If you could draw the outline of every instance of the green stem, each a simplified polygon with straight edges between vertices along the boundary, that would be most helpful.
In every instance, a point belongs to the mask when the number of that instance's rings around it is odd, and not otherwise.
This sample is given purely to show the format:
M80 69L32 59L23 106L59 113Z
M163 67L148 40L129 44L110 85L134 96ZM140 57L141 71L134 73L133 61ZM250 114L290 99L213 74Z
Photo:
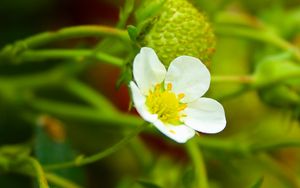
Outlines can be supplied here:
M47 173L46 171L45 176L49 183L56 185L62 188L82 188L81 186L77 185L73 182L64 178L58 176L52 173ZM33 171L30 171L22 169L18 168L20 169L13 170L13 171L21 174L31 176L33 177L38 176L34 173L31 172Z
M60 102L50 100L46 100L34 98L35 99L29 100L28 99L27 103L30 107L41 112L47 113L63 118L67 119L87 122L99 124L101 122L103 126L107 126L109 128L117 127L128 128L135 128L144 122L142 119L136 116L132 115L128 115L121 113L104 114L94 109L88 107L84 107L79 105L68 104Z
M89 87L85 84L75 80L71 80L67 82L66 87L68 90L82 99L89 103L93 106L105 113L117 112L117 109L103 96L99 93Z
M262 142L259 144L253 144L251 147L252 152L269 151L270 151L282 148L294 148L292 147L299 148L300 146L300 141L296 139L275 139L277 140L273 140L270 142Z
M75 49L70 50L66 49L47 49L45 50L29 50L22 53L15 58L17 58L16 62L39 62L41 61L55 59L53 60L62 59L74 59L80 61L84 60L85 59L93 59L104 62L108 63L115 66L120 67L122 66L124 61L121 59L99 51L95 52L93 50Z
M45 169L49 170L53 170L58 169L76 167L81 166L93 163L117 151L126 145L130 140L138 135L146 126L140 126L133 131L120 141L111 147L105 150L91 156L87 157L79 157L76 159L75 160L63 163L50 165L45 166Z
M208 183L206 170L205 167L205 163L200 149L196 143L194 139L192 140L191 140L186 144L187 150L193 162L195 168L195 172L196 176L195 179L196 183L195 187L203 188L207 188L209 187Z
M42 188L47 188L49 187L43 170L39 162L35 159L31 157L25 159L25 162L28 162L33 168L36 174L37 180L38 178L39 187Z
M215 75L211 77L211 82L216 83L238 83L247 84L251 84L255 81L254 80L253 76L248 75L234 76L215 76Z
M60 187L65 188L83 188L80 186L75 184L75 183L63 178L56 175L52 173L46 173L45 175L48 181Z
M201 137L201 139L197 139L197 141L198 145L202 147L204 149L209 150L222 151L232 153L245 155L250 154L254 154L260 152L272 151L277 149L286 148L299 148L300 146L300 141L296 139L277 139L275 142L274 140L270 141L265 141L257 143L250 143L246 142L243 140L239 140L227 138L225 139L220 139L205 137Z
M204 137L204 136L199 139L197 139L197 142L201 148L208 150L220 151L232 153L242 154L249 153L250 150L249 145L244 142L237 142L236 140L232 139L222 139L212 138Z
M37 48L56 41L69 39L73 38L92 37L98 37L109 36L119 38L125 40L129 40L129 38L126 31L106 26L92 25L87 25L85 26L78 26L63 28L57 31L41 33L22 40L18 41L13 44L8 45L3 48L0 52L0 59L4 62L10 62L17 63L21 62L17 60L16 57L29 49ZM30 59L30 53L27 58Z
M290 72L287 74L273 78L272 80L268 80L267 82L261 79L260 80L256 79L256 82L252 85L256 88L261 88L266 87L272 85L280 84L280 83L290 79L296 78L300 78L300 70L296 70L292 72Z
M251 28L244 27L217 25L215 28L217 34L221 35L232 36L242 37L267 43L278 47L284 50L289 51L293 54L296 59L300 61L300 50L287 41L280 37L274 33L266 30L262 30Z
M3 88L3 87L8 88L24 88L29 89L27 88L44 87L50 85L55 85L63 83L66 79L66 77L70 76L77 73L79 71L76 69L82 69L78 66L73 66L63 65L53 69L38 73L25 75L21 75L5 77L0 77L0 87Z
M24 47L29 48L34 48L46 45L46 44L61 40L69 39L73 38L92 37L99 37L108 36L115 37L123 39L128 39L127 32L124 30L122 30L106 26L94 25L85 25L81 26L76 26L63 28L56 31L48 32L41 33L30 37L20 41L17 41L16 44L22 44Z

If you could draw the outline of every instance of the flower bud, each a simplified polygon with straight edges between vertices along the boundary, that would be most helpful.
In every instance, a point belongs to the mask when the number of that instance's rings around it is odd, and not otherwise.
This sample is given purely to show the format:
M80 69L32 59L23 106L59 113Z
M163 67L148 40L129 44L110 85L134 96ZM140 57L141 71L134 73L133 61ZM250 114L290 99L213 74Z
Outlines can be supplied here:
M206 18L202 13L187 0L166 0L157 14L152 19L141 33L138 39L142 46L146 46L155 49L161 61L167 66L171 63L172 60L179 56L184 55L193 56L198 58L207 66L214 51L215 45L215 37L211 27Z

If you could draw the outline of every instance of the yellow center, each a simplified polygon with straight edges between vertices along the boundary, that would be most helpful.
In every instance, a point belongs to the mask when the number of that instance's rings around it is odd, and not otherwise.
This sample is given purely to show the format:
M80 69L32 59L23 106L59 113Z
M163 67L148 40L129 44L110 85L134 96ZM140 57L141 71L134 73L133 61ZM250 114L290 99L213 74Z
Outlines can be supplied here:
M171 91L173 85L169 83L167 86L167 90L166 88L165 90L163 84L157 84L154 89L154 91L150 90L148 95L146 99L146 107L147 105L149 111L153 114L157 114L159 119L163 122L175 125L181 124L180 119L181 117L185 117L186 115L181 112L182 111L187 107L187 104L179 102L184 96L184 94L180 94L176 95L175 93Z

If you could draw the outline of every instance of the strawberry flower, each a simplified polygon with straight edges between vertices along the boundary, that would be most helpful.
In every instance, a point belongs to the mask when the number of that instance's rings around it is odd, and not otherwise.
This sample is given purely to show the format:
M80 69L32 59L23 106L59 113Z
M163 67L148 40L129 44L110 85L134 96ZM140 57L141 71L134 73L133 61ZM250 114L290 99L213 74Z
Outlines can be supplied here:
M225 112L221 104L213 99L202 97L208 89L210 84L210 73L204 64L197 58L189 56L180 56L174 59L167 70L161 62L153 49L144 46L136 56L133 63L133 71L134 81L129 82L132 93L133 102L136 109L143 119L151 123L165 135L179 143L184 143L195 135L195 131L206 133L217 133L221 131L225 128L226 124Z

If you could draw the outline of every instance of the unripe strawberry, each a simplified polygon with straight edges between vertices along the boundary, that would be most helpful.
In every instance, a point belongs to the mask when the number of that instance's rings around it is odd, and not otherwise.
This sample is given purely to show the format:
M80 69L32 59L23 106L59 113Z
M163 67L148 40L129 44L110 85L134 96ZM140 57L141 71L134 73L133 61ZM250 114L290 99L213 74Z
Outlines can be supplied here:
M142 46L147 46L154 49L163 63L167 66L170 64L173 59L181 55L186 55L193 56L198 58L207 65L214 51L215 45L215 37L211 27L202 13L187 0L166 0L159 12L153 19L146 28L139 40Z

